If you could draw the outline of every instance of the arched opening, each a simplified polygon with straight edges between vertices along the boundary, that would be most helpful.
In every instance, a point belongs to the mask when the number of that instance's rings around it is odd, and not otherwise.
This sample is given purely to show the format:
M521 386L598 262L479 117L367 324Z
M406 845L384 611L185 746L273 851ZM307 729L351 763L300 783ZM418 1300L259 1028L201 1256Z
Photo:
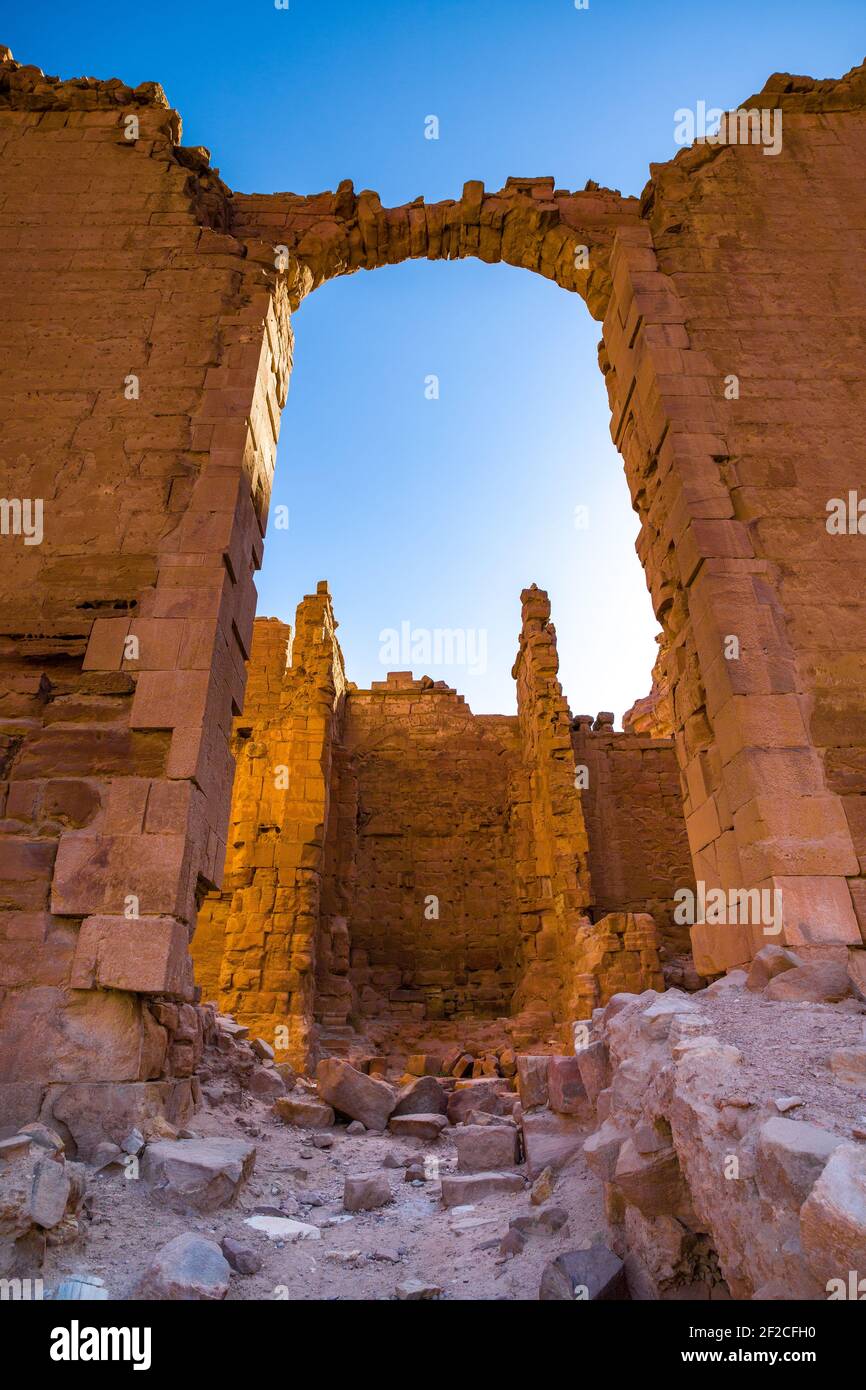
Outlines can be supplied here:
M263 1037L281 1035L298 1065L320 1051L407 1055L475 1030L477 1043L540 1044L619 990L661 983L660 945L667 958L688 950L688 933L672 931L673 894L691 876L674 745L642 728L613 732L613 715L573 719L559 670L564 650L576 683L621 714L648 685L655 644L618 457L596 428L600 409L581 415L575 400L602 391L596 327L575 311L574 297L536 279L467 263L449 271L415 264L321 290L293 316L298 342L275 479L260 602L245 710L235 724L236 780L223 890L202 905L193 950L202 989ZM613 701L585 676L629 629L618 610L597 599L597 583L620 573L633 610L644 610L643 670L627 672ZM525 202L544 191L548 224L558 219L558 204L542 181L514 181L498 233L512 260L538 271L551 230ZM560 256L546 276L570 290L606 283L601 250L590 274L588 247L559 231ZM406 280L436 283L437 314L426 321L423 350L405 328ZM305 322L315 343L317 313L329 354L317 380L304 382ZM402 211L385 214L375 239L382 264L397 258ZM277 270L297 286L304 271L278 241ZM326 716L321 739L296 732L313 707ZM294 601L313 571L329 579L300 604L292 633ZM315 251L318 266L334 254L319 222ZM558 604L554 629L548 593L526 586L537 573ZM414 490L405 476L425 470L433 486ZM333 637L335 613L359 660ZM436 421L464 397L450 430ZM377 476L359 475L358 458L372 458ZM536 381L519 380L527 358L536 363ZM306 231L294 248L312 256ZM508 564L496 555L504 530ZM297 535L302 555L288 559Z

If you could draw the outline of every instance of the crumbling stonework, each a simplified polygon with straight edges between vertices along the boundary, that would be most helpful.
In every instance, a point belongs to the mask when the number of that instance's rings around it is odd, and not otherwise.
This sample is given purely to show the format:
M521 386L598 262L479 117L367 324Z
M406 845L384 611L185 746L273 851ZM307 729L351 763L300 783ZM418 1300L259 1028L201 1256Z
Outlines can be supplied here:
M41 540L6 527L0 617L3 838L0 862L0 1083L6 1108L31 1117L53 1086L89 1085L110 1105L152 1083L183 1091L189 1050L155 1019L150 1003L192 1004L194 987L182 954L203 895L220 887L232 780L230 729L241 709L278 427L292 361L291 307L329 277L414 257L499 259L542 273L583 298L603 327L599 358L641 533L637 545L663 635L663 687L681 776L694 880L728 889L761 888L782 893L782 939L807 957L830 957L863 979L865 754L863 536L827 530L827 502L855 488L863 395L862 156L866 69L832 82L775 75L750 105L779 108L784 118L783 148L769 159L758 144L697 145L653 169L641 200L595 187L569 194L547 179L513 179L496 195L471 182L458 202L383 210L375 193L233 195L209 166L208 151L180 146L180 122L157 85L48 78L0 50L0 296L4 320L2 456L6 502L42 506ZM276 951L245 981L243 928L232 923L232 964L267 1018L287 1017L294 1047L308 1037L329 777L330 693L288 757L311 783L282 864L262 864L292 954ZM580 875L560 842L533 846L527 821L520 830L522 988L530 1006L548 978L586 1000L589 983L549 965L582 908ZM710 976L748 961L765 939L759 927L730 922L696 924L691 934L697 969ZM536 768L536 800L573 839L570 855L585 863L584 829L561 804L561 716L551 706L550 765ZM345 942L333 912L328 974L342 981ZM310 681L337 682L326 654Z
M326 584L298 605L295 630L271 619L255 620L248 703L235 722L233 744L237 765L224 890L205 899L193 948L197 976L206 994L284 1053L292 1064L307 1069L319 1052L410 1051L415 1036L451 1036L486 1019L507 1020L508 1035L521 1044L571 1040L570 1020L587 1017L616 991L662 987L655 923L641 902L637 912L591 913L594 903L582 793L575 774L570 712L558 681L558 658L548 596L534 586L524 591L516 676L518 715L477 717L447 684L398 672L362 691L346 680ZM606 815L604 784L596 797ZM668 899L673 881L661 884Z

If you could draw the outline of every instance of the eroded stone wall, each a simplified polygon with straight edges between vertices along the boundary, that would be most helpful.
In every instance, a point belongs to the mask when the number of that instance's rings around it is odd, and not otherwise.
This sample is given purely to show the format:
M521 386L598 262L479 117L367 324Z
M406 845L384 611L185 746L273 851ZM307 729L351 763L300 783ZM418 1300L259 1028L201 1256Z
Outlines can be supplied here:
M617 731L601 717L576 717L571 735L577 769L586 769L583 802L589 842L589 857L595 914L620 911L649 912L654 917L664 944L672 952L690 951L689 926L674 920L676 905L673 895L679 888L694 888L693 869L684 819L680 777L673 740Z
M454 1035L456 1029L498 1019L501 1033L520 1045L571 1040L571 1023L620 990L662 986L655 925L643 902L594 910L589 848L572 747L571 716L558 681L558 658L548 596L533 585L522 594L522 624L516 664L517 716L477 716L447 684L403 671L362 691L346 680L325 584L298 607L295 633L273 618L255 621L247 707L235 722L233 744L237 765L224 890L205 899L193 948L197 973L206 994L278 1048L293 1064L307 1068L319 1053L398 1052L409 1037Z
M827 531L827 502L856 488L863 376L864 68L833 82L776 75L750 105L783 111L783 148L768 158L760 144L697 145L653 171L641 201L595 187L573 194L544 179L513 179L496 195L471 182L458 202L383 210L375 194L232 195L210 168L207 151L180 146L180 122L157 85L48 78L0 49L0 223L4 325L2 453L8 517L1 615L3 778L0 1063L4 1103L30 1118L51 1084L130 1085L172 1076L171 1011L157 1023L147 1001L186 1001L193 991L183 949L201 894L219 883L229 807L231 718L240 711L279 416L291 362L290 308L326 278L415 256L501 259L545 275L582 297L604 328L599 357L641 532L638 548L663 634L664 671L696 879L726 888L766 887L784 895L783 938L807 955L835 956L863 978L864 555L860 530ZM549 946L581 903L557 844L541 852L524 841L525 880L553 893L523 901L521 939L537 937L528 975L544 976ZM260 993L306 1001L319 964L306 908L322 890L319 820L298 839L287 912L308 944ZM713 974L750 958L766 936L749 925L700 923L691 933L699 969ZM14 503L43 504L40 544L25 545ZM724 655L730 635L739 638L739 659Z

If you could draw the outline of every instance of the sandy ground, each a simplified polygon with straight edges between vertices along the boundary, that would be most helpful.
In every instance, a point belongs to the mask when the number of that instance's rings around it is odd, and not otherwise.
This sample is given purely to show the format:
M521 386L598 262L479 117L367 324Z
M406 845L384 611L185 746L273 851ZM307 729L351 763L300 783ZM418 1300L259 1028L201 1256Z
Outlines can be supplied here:
M335 1138L331 1150L315 1149L310 1132L283 1125L260 1103L245 1096L243 1105L202 1111L195 1119L195 1134L250 1138L258 1150L254 1174L231 1206L204 1217L183 1217L155 1204L142 1183L116 1174L90 1175L90 1220L84 1217L76 1244L48 1251L45 1273L46 1292L67 1275L100 1275L114 1299L134 1298L135 1286L151 1255L169 1239L191 1229L218 1242L227 1234L257 1252L264 1259L261 1271L253 1276L233 1275L228 1300L371 1300L393 1298L396 1285L411 1277L440 1286L444 1300L536 1300L544 1264L562 1251L587 1246L604 1232L601 1184L580 1162L561 1178L548 1206L561 1206L569 1212L569 1222L556 1234L532 1233L521 1253L504 1261L497 1248L511 1217L533 1209L528 1194L494 1195L468 1209L445 1209L436 1179L419 1186L405 1182L403 1169L382 1169L385 1155L436 1157L443 1172L456 1171L456 1150L447 1135L433 1144L371 1133L350 1137L342 1125L329 1132ZM341 1201L345 1176L387 1171L395 1200L383 1209L346 1216ZM320 1239L280 1245L243 1222L257 1207L274 1208L320 1229ZM481 1248L495 1239L497 1247Z

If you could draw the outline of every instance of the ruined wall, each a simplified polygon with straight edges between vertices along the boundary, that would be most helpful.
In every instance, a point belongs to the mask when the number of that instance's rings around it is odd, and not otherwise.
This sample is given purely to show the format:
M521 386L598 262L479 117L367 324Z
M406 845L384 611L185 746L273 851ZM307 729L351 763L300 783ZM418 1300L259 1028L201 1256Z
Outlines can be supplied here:
M863 979L863 935L851 903L862 903L864 720L864 539L827 533L827 502L855 487L862 411L866 296L858 268L864 249L864 69L834 83L776 75L745 107L782 110L782 152L767 156L759 143L697 144L669 164L655 166L643 199L646 233L623 235L613 258L614 297L604 324L614 428L643 528L639 548L666 636L666 660L695 877L708 885L761 887L782 893L785 940L806 955L836 956ZM697 968L709 972L742 962L769 939L758 928L698 925L693 932ZM736 660L725 652L730 635L740 642Z
M608 723L594 729L591 716L575 719L572 737L576 767L586 767L586 787L582 798L589 842L589 860L595 916L619 911L648 912L654 917L664 943L671 952L690 951L689 927L673 922L674 891L695 885L684 819L679 772L673 740L652 738L629 732L615 732Z
M518 716L522 757L522 787L515 799L519 826L517 874L523 944L523 966L516 1006L537 1012L540 1023L589 1015L595 986L580 969L576 943L591 900L587 839L580 794L576 787L570 728L571 715L558 680L558 654L548 595L534 585L521 593L522 619L519 649L512 674L517 684Z
M341 725L345 681L328 586L321 582L315 595L307 595L298 607L293 638L285 626L268 620L255 623L261 638L255 650L264 667L253 682L253 693L260 692L259 703L236 720L234 742L237 764L224 892L207 898L200 913L202 932L192 945L195 960L201 954L208 979L217 975L215 956L222 945L218 982L220 1003L276 1046L288 1061L305 1062L310 1052L326 830L330 793L333 746Z
M354 889L350 910L351 974L362 1015L438 1019L509 1014L518 970L519 930L514 878L511 785L518 756L515 719L474 716L463 698L441 682L413 680L410 673L394 673L368 691L353 691L348 702L344 741L356 781L357 808Z
M5 1106L30 1119L49 1082L128 1086L169 1074L180 1052L144 1001L192 993L185 949L199 894L219 882L231 785L230 724L240 707L276 438L292 355L288 309L328 277L418 256L502 259L545 275L580 295L604 326L600 361L641 532L638 547L660 623L695 878L726 887L768 886L784 893L784 938L804 953L836 956L863 978L863 874L864 652L862 535L827 532L827 501L854 488L863 389L864 69L828 83L777 75L751 104L784 110L783 150L768 158L759 145L696 146L654 170L641 202L595 187L573 194L544 179L513 179L496 195L470 182L459 201L383 210L375 194L232 195L209 168L207 152L179 146L180 125L157 86L48 78L0 49L0 298L7 333L0 365L5 404L0 451L11 502L45 505L40 544L5 528L0 623L4 819L0 823L0 1076ZM748 959L766 938L747 925L695 927L696 964L711 974ZM556 844L535 869L525 847L526 880L556 880L554 920L580 909ZM262 995L307 997L315 947ZM321 891L321 847L315 831L303 844L313 878L292 880L291 893ZM543 897L520 912L526 927L551 915ZM741 639L737 662L723 655L728 635ZM544 953L559 929L536 934ZM550 970L537 951L530 971Z
M51 1082L112 1083L105 1102L114 1104L118 1087L177 1073L171 1033L145 1005L153 996L194 997L187 948L199 891L220 878L232 772L227 743L232 712L241 707L255 596L251 573L258 566L278 415L271 366L289 354L282 293L226 229L226 194L203 153L179 147L180 123L157 86L44 79L38 69L16 66L0 51L0 297L5 333L0 451L5 495L41 510L41 538L4 531L0 600L0 723L3 813L0 867L0 1104L7 1115L33 1118Z

